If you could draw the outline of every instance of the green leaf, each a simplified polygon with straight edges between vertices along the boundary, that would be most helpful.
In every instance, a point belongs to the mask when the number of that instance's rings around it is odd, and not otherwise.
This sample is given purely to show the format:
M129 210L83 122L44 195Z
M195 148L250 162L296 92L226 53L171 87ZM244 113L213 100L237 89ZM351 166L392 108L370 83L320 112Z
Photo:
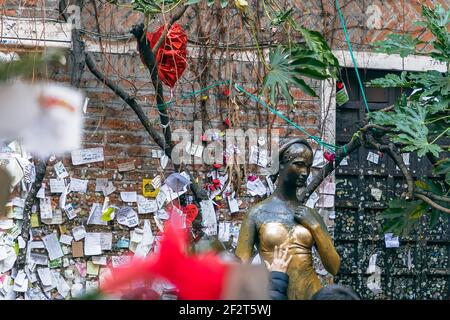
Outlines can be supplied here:
M450 184L450 159L440 159L435 165L433 169L433 173L437 175L441 175L445 176L445 181L449 186Z
M48 50L41 54L32 53L22 56L20 59L6 62L0 60L0 82L5 81L9 79L22 76L26 77L36 73L42 71L50 65L52 64L59 63L64 56L60 50Z
M187 0L186 3L186 5L191 5L199 3L199 2L203 0Z
M407 152L416 151L420 157L430 153L437 157L442 150L439 145L430 143L428 139L429 130L425 123L427 115L427 111L426 107L416 102L411 102L405 105L404 100L401 100L396 104L393 112L372 112L369 116L371 122L383 126L389 126L393 131L393 133L388 133L393 142L402 144L403 148L402 151Z
M430 213L430 220L429 224L430 228L433 228L437 225L439 217L441 216L442 212L436 209L432 209Z
M320 61L328 65L332 68L339 69L339 63L337 59L332 52L325 39L319 32L310 30L302 27L300 27L299 30L304 38L308 47L315 52L318 56ZM332 71L332 74L337 74L337 72Z
M222 9L226 7L227 7L228 3L228 0L220 0L220 4Z
M215 0L207 0L207 5L208 7L213 5L215 2Z
M390 207L383 212L384 222L383 228L385 232L392 232L396 235L408 235L417 225L420 217L425 214L428 209L428 205L424 202L420 200L416 201L408 201L401 199L396 199L389 202L388 207Z
M277 12L277 13L276 17L272 20L271 19L271 23L273 26L277 26L283 23L289 18L293 11L293 8L291 8L291 9L283 11Z
M409 34L402 35L398 34L389 34L384 41L377 41L375 44L375 52L381 52L389 54L400 54L401 57L405 57L412 54L416 54L416 49L417 45L421 44L422 42L416 38L414 38Z
M412 86L412 83L406 78L407 74L407 72L403 71L399 76L395 74L387 74L385 77L372 80L366 83L366 85L370 86L386 88L391 88L397 87L404 88L408 88Z
M441 61L450 62L450 35L448 29L450 22L450 10L445 11L445 10L440 4L436 4L435 8L430 8L422 4L422 14L425 19L424 23L429 31L430 30L435 38L431 43L437 52L433 53L432 56L436 59Z
M269 57L270 69L263 79L263 90L267 90L269 92L270 102L275 105L277 101L277 93L280 92L283 97L287 100L290 105L293 105L293 100L289 90L289 85L299 88L309 95L313 96L317 96L313 89L307 85L305 81L299 78L302 75L296 66L291 64L291 60L295 60L291 56L291 54L296 51L291 51L285 47L279 46L270 52Z
M430 71L415 73L410 73L408 76L409 80L416 83L415 86L417 88L422 88L423 92L420 96L425 98L430 97L436 95L446 96L450 94L450 77L448 73L444 74L434 70L428 70Z

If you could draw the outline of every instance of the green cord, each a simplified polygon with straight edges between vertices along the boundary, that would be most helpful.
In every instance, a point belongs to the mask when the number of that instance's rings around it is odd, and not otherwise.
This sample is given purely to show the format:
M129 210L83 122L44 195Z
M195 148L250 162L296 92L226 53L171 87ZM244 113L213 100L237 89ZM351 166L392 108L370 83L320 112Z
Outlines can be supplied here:
M234 84L234 88L240 92L244 93L250 97L251 99L269 109L271 112L280 117L287 122L316 142L321 145L325 148L333 152L334 152L337 147L335 145L329 144L320 139L319 137L309 134L306 130L294 123L286 117L276 110L267 105L266 103L236 84ZM226 84L230 84L229 80L221 81L196 91L191 92L185 95L182 95L179 99L175 99L168 102L162 105L156 105L156 107L160 107L169 105L174 103L179 100L184 99L191 97L215 87ZM344 148L345 151L345 145Z
M333 152L334 152L336 146L325 142L318 137L310 134L304 129L296 124L280 113L276 110L267 105L264 101L260 100L259 98L248 92L237 84L234 84L235 89L246 94L248 96L253 100L258 103L259 103L268 109L273 113L281 118L290 124L316 142L321 145L325 148Z
M340 19L346 39L351 57L353 62L354 67L358 81L363 99L364 101L367 112L370 113L369 107L366 98L365 94L359 74L356 62L354 57L353 52L351 45L343 16L341 11L340 8L338 0L336 0L336 7L339 14Z

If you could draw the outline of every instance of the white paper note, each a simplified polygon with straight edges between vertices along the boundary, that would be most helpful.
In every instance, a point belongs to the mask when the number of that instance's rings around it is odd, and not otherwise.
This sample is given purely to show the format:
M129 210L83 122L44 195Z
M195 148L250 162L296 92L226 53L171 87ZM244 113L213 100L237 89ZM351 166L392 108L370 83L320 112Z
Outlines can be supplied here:
M64 179L49 179L50 187L50 192L53 193L60 193L64 192L65 188L66 188L65 181Z
M69 175L64 165L61 161L59 161L54 165L54 169L58 178L58 179L62 179L68 177Z
M152 179L152 184L155 189L156 189L160 188L161 184L161 176L158 175L156 176Z
M84 193L86 193L88 184L88 180L77 179L75 178L71 178L69 187L70 191Z
M106 188L108 184L108 179L106 178L97 178L96 181L95 192L103 192L104 188Z
M393 236L393 233L386 233L385 236L385 244L386 248L397 248L400 246L399 242L399 238L398 236L396 237Z
M85 237L84 248L84 252L86 256L96 255L100 255L102 254L101 243L101 233L86 233Z
M371 191L371 195L374 197L376 201L380 201L382 194L382 190L381 190L377 188L372 188Z
M135 165L134 161L129 161L129 162L118 164L118 171L121 172L125 172L135 170Z
M217 234L217 219L213 204L211 200L204 200L200 202L202 217L202 224L205 228L204 232L208 235L212 236Z
M143 234L142 239L138 244L135 251L135 255L138 256L145 257L149 252L154 241L154 237L151 228L150 220L144 220Z
M104 196L108 196L117 190L117 189L110 180L107 185L103 190Z
M117 210L117 222L120 224L125 225L129 227L134 227L138 225L139 221L137 213L130 207L122 207Z
M107 264L107 257L105 256L92 256L92 263L98 265L102 265L106 266Z
M369 151L368 153L367 160L373 163L378 164L379 162L379 155L375 153Z
M227 242L230 238L230 223L228 222L220 222L219 225L219 232L218 237L219 241Z
M406 166L409 166L410 164L410 153L403 153L402 156L404 162Z
M368 274L375 273L376 271L376 263L378 254L372 254L370 258L369 259L369 264L366 273Z
M258 196L256 195L262 196L266 195L267 191L267 189L259 178L255 179L257 180L252 181L248 180L246 185L247 189L247 192L252 196Z
M72 233L75 240L76 241L78 241L84 238L85 238L86 232L85 227L83 226L77 226L72 229Z
M227 197L230 211L230 213L234 213L239 211L239 206L238 202L235 198L229 197Z
M36 196L38 198L45 198L45 191L46 185L47 184L43 183L42 182L41 187L38 192Z
M104 250L111 250L112 248L112 233L101 233L101 249Z
M313 192L309 198L305 205L306 206L310 208L314 208L316 204L320 197L319 196L316 192Z
M98 203L94 203L91 208L89 216L87 222L88 226L89 224L98 225L106 225L108 224L107 221L104 221L101 219L102 215L102 205L101 205Z
M75 212L75 211L72 204L67 204L64 208L64 210L69 220L75 219L74 218L78 215Z
M37 270L39 277L41 281L44 286L48 286L52 285L52 280L51 273L49 268L38 268Z
M87 149L75 150L71 152L72 160L73 165L78 165L96 162L104 161L103 148L89 148L91 149Z
M73 238L74 237L64 234L62 234L59 239L60 243L66 244L67 245L71 245Z
M48 252L50 260L54 260L60 258L64 256L64 254L57 238L57 234L53 233L52 234L45 236L42 238L45 246Z
M157 203L156 200L154 200L148 199L141 195L139 195L137 196L138 208L138 213L140 214L144 214L156 212L158 209Z
M336 184L332 182L326 182L323 189L323 193L327 194L334 195L336 191Z
M53 215L53 212L51 204L51 198L47 197L42 199L40 199L40 213L41 219L51 219Z
M123 202L137 202L137 192L133 191L134 192L120 192L120 195Z
M313 165L312 166L316 168L322 168L325 164L325 162L323 150L316 150L314 154L313 163Z
M179 192L184 190L191 182L186 178L182 175L178 173L173 173L167 177L165 181L166 185L167 185L175 192Z

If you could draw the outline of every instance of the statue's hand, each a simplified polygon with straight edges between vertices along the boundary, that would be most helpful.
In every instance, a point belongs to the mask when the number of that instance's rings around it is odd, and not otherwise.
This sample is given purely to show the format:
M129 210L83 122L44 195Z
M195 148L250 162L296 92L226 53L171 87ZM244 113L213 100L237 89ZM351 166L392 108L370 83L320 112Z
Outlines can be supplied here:
M294 212L294 219L300 224L311 230L312 229L316 228L321 226L320 221L320 217L316 211L309 208L308 207L300 206Z

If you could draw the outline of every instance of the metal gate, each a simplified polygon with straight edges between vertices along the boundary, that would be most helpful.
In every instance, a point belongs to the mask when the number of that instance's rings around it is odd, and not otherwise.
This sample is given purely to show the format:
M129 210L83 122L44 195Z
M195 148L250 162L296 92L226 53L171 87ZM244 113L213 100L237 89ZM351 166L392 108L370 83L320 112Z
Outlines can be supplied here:
M362 147L349 156L348 165L336 169L336 219L334 236L336 248L341 257L341 268L334 281L352 286L363 299L450 299L450 265L449 261L450 251L450 227L449 218L442 214L436 227L432 230L426 227L424 222L418 227L418 232L407 237L400 237L400 248L385 248L382 211L386 208L389 200L399 197L406 189L406 181L391 159L384 155L377 164L367 160L369 150ZM355 74L353 70L347 69L342 73L351 101L337 108L336 121L336 141L339 146L348 142L365 115L365 110ZM368 88L364 88L371 111L392 105L401 92L397 89ZM366 272L370 256L378 252L377 264L381 269L381 285L382 293L375 295L367 286L367 280L369 276ZM409 156L409 165L415 177L431 175L431 165L426 158L419 158L412 152ZM360 74L363 82L385 75L387 72L371 70L361 70ZM382 190L381 200L377 201L371 194L372 187Z

